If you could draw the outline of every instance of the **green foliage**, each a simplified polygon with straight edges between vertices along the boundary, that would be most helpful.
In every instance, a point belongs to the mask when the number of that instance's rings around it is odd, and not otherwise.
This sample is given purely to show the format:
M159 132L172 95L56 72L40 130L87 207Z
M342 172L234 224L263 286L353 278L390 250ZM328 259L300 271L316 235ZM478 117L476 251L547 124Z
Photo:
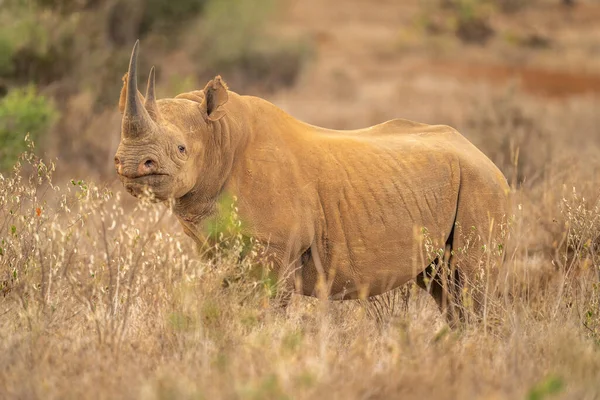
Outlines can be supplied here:
M47 130L55 120L58 114L52 102L43 96L38 94L33 86L29 86L23 89L18 89L10 91L7 96L0 100L0 143L2 143L2 147L0 147L0 170L9 168L14 164L20 153L26 149L26 144L24 140L25 134L29 134L35 142L39 138L43 131Z
M294 331L290 332L282 338L282 342L281 344L282 348L282 352L287 353L293 353L300 349L303 341L303 333L300 331Z
M489 17L492 10L492 6L488 1L482 0L457 0L454 4L455 13L456 35L462 40L466 42L483 44L495 33L489 24Z
M242 398L253 399L264 399L285 400L290 398L284 391L278 378L277 375L273 374L266 377L261 381L253 387L249 388L242 393Z
M221 311L217 303L208 299L201 307L201 313L202 319L205 325L209 327L214 327L218 323L221 318Z
M529 392L527 396L528 400L541 400L553 395L560 393L564 389L564 384L563 380L558 377L554 376L549 376L534 386Z
M254 239L243 233L244 225L240 218L236 197L225 193L217 203L217 211L214 216L207 218L203 224L203 235L206 240L200 251L207 257L214 261L224 257L228 259L228 263L231 267L223 278L222 287L237 289L242 285L252 282L253 292L258 291L263 296L274 299L278 294L278 279L271 269L272 265L265 256L263 245ZM262 260L257 264L256 259Z
M5 77L20 83L37 82L48 83L65 75L69 71L72 64L74 43L76 37L78 14L63 15L46 11L34 3L10 2L0 10L0 77Z
M171 328L175 331L188 331L193 330L196 326L196 322L193 317L179 312L174 312L168 315L168 323Z
M145 6L140 27L140 34L142 35L151 31L166 32L180 27L182 23L187 21L201 13L208 0L185 0L181 1L161 0L145 0Z
M256 1L242 0L212 0L207 3L203 22L206 36L210 43L212 56L224 59L235 58L240 53L253 44L257 36L262 36L264 24L273 11L273 5L272 0L260 0Z
M0 76L2 76L10 73L13 71L12 58L14 51L13 44L7 37L0 35Z
M206 6L202 23L203 42L196 55L213 74L220 73L227 76L227 80L237 88L244 85L260 84L268 90L281 86L288 86L293 84L302 67L311 54L310 47L307 43L300 40L287 40L271 36L264 29L266 22L273 14L275 8L272 0L210 0Z

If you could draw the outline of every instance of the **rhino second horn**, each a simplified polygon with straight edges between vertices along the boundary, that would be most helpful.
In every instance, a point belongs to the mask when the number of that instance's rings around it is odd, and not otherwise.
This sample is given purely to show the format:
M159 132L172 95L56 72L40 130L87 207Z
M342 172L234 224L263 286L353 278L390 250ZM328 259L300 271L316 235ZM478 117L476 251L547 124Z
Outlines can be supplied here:
M144 105L150 116L155 122L160 122L161 118L160 114L156 100L155 91L155 67L153 66L150 71L147 87Z
M125 111L123 118L122 130L124 135L129 136L139 136L150 131L154 128L154 122L144 106L138 94L137 81L137 62L139 43L139 39L135 44L132 53L129 66L129 70L127 80L127 91Z

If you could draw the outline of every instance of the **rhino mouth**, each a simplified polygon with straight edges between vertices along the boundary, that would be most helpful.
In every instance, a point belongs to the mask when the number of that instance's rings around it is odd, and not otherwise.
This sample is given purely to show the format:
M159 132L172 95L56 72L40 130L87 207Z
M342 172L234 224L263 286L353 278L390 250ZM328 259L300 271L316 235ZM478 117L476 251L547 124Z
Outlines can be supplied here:
M161 173L155 173L153 174L132 178L126 178L122 179L123 185L127 192L135 197L142 197L148 192L152 193L157 200L164 198L161 194L166 188L164 187L170 175Z
M160 184L164 183L165 179L169 177L169 174L159 173L150 174L141 176L133 177L122 176L122 180L123 184L130 185L147 185Z
M142 175L120 174L119 174L125 181L129 181L133 182L156 179L158 177L164 177L169 176L169 175L165 173L156 172L150 174Z

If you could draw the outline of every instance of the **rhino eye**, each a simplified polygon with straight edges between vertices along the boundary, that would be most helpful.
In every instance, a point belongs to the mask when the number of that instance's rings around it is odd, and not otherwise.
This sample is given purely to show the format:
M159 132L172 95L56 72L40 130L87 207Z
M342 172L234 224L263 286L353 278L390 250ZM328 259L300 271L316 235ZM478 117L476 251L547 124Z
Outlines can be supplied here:
M180 153L185 153L186 148L184 148L186 147L182 145L178 145L178 149Z

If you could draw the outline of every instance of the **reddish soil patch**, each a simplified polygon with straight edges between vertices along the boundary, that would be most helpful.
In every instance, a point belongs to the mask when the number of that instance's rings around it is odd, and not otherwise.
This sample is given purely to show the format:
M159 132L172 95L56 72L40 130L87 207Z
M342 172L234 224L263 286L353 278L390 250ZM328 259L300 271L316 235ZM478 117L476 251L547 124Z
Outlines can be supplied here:
M527 67L517 67L501 65L489 65L454 63L444 63L428 67L436 73L454 76L462 80L483 81L496 85L509 83L513 79L520 83L522 89L532 94L558 98L593 93L600 93L600 75L547 70L539 68Z

